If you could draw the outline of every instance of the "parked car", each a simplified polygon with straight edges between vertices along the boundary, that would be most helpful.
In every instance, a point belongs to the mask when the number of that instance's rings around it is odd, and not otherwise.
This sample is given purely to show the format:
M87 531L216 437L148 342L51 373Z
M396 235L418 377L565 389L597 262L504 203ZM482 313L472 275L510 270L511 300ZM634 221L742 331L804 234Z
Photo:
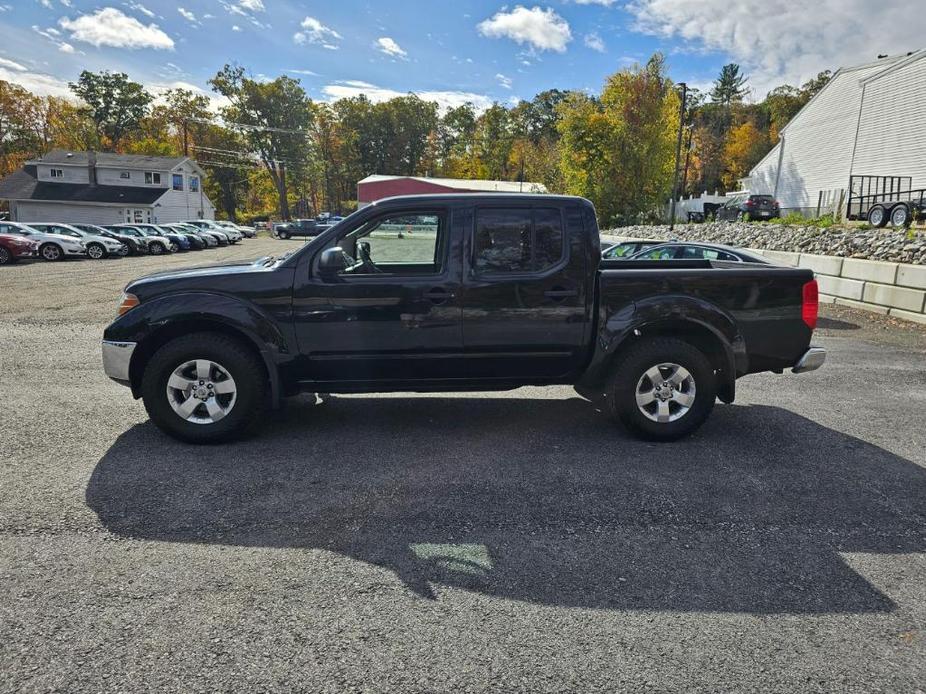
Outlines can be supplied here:
M724 245L682 242L671 242L653 246L631 256L626 260L714 260L736 262L761 263L765 264L769 263L765 258L739 249Z
M311 237L317 236L323 229L331 228L327 225L321 225L314 219L297 219L289 222L285 222L278 224L274 227L274 235L283 240L296 236Z
M716 219L722 221L734 221L738 220L747 221L759 219L772 219L780 216L780 206L773 196L767 195L736 195L716 210Z
M177 223L159 225L160 227L173 233L181 234L188 237L194 250L200 250L211 247L216 247L218 243L215 238L200 233L195 227L191 227Z
M115 225L107 225L106 228L115 233L121 235L128 235L138 239L147 246L148 252L152 255L159 255L173 252L171 246L170 240L158 234L144 230L134 225L126 224L119 224Z
M172 232L159 225L147 223L142 223L133 225L146 233L151 234L159 235L169 240L171 251L176 252L192 250L192 243L186 235Z
M182 223L193 225L198 228L220 233L226 236L230 245L238 242L243 238L243 234L235 229L225 228L220 226L211 220L190 220Z
M84 243L70 235L63 235L51 233L44 233L28 225L9 221L0 223L0 233L11 234L27 238L39 244L39 255L44 259L50 261L62 260L66 257L86 257L87 253Z
M818 310L817 286L812 270L754 263L732 272L706 261L601 261L595 211L591 203L575 196L455 194L388 198L367 206L321 236L281 257L150 275L127 284L115 321L104 330L102 348L105 373L140 397L154 423L173 437L197 443L218 442L242 435L259 422L267 404L275 408L283 396L303 391L322 392L505 390L527 385L571 384L640 437L670 441L695 431L709 415L716 400L734 401L736 379L756 372L809 371L822 366L826 351L810 345ZM416 244L377 232L411 220L422 232Z
M39 242L17 234L9 234L0 232L0 265L12 264L22 259L39 257ZM4 226L1 221L0 226Z
M84 231L69 224L59 223L31 223L30 226L42 232L80 239L86 248L86 254L90 259L99 260L109 257L121 257L127 255L128 249L126 245L120 241L106 236L102 236Z
M659 240L630 240L610 245L603 249L601 254L603 259L618 259L627 258L645 249L666 242Z
M123 243L127 249L127 255L143 255L148 253L147 245L132 236L124 234L118 234L106 228L91 224L82 224L71 224L74 228L99 236L105 236Z
M256 236L256 230L233 223L229 221L221 220L214 220L214 224L224 229L230 229L239 232L245 237L252 238Z

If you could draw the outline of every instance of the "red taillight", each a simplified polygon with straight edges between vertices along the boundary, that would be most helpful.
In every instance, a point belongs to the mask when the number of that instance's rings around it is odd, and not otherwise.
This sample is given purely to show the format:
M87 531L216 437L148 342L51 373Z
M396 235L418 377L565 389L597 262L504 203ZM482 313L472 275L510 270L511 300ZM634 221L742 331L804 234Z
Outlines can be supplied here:
M754 205L754 201L750 199L747 199L745 203L746 207L750 207Z
M816 280L812 280L803 285L802 292L802 318L806 325L812 330L816 328L818 317L819 305L818 286Z

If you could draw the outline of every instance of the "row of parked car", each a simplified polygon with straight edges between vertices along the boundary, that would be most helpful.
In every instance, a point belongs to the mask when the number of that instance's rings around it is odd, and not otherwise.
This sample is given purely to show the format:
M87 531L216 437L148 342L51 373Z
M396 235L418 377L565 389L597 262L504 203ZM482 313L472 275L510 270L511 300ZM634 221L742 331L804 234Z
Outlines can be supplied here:
M732 262L759 263L769 263L762 256L734 247L722 244L703 243L674 240L669 242L656 240L637 239L606 245L602 250L602 259L607 260L710 260Z
M99 259L132 255L157 255L227 246L237 243L246 237L253 238L256 234L255 229L225 221L202 220L163 224L129 223L110 225L99 225L80 223L34 222L26 223L0 221L0 266L28 258L41 258L48 261L58 261L68 257Z

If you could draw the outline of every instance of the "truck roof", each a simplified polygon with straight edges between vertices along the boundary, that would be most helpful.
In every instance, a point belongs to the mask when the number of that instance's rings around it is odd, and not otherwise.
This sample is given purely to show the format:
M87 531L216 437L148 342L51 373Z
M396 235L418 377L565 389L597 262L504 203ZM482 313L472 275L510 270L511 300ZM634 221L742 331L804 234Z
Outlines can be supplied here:
M422 194L386 197L373 202L368 206L386 207L399 206L416 202L445 204L450 203L474 203L487 202L494 203L505 202L528 205L547 204L562 205L568 203L579 204L592 207L592 203L587 199L577 196L522 193L440 193L436 194Z

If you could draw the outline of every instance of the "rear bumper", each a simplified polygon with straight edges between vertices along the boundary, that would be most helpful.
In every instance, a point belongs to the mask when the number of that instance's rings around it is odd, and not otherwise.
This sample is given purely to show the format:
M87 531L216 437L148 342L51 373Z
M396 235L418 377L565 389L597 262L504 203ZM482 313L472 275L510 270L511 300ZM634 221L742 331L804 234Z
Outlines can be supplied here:
M818 347L810 347L797 362L792 369L792 373L804 373L818 369L824 364L826 357L826 350Z
M104 370L107 376L123 385L130 385L129 371L131 358L137 343L133 342L121 342L102 340L102 358Z

